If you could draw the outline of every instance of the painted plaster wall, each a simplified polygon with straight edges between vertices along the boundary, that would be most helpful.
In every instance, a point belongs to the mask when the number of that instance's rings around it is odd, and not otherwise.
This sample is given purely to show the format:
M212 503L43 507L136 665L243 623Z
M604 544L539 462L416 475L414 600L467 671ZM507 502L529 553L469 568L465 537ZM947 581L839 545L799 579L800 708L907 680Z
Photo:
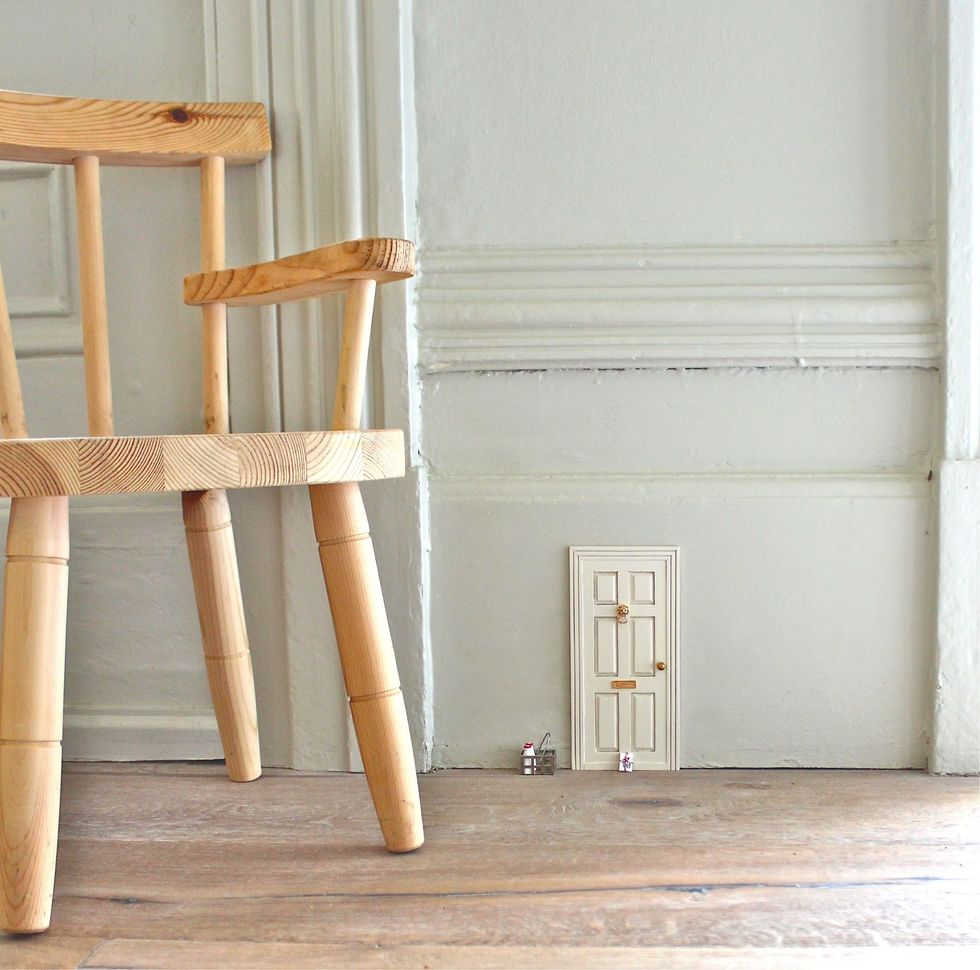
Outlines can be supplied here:
M931 470L941 422L939 303L935 284L934 91L937 70L936 5L920 1L624 3L614 9L577 2L539 4L462 2L415 7L421 265L419 323L423 365L423 455L430 472L432 535L431 615L436 765L510 766L519 741L550 729L568 760L569 729L567 545L574 544L678 544L681 552L681 765L923 766L930 728L936 567ZM569 360L570 341L593 354ZM685 370L710 345L704 368Z

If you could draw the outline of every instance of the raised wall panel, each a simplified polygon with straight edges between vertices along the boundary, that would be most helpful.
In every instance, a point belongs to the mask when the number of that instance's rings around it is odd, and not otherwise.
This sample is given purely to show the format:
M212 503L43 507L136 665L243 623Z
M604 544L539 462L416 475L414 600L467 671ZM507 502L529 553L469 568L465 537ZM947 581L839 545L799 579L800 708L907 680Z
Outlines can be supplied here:
M12 318L42 316L68 316L71 312L68 278L70 241L66 229L66 201L62 166L20 164L0 162L0 246L4 256L4 270L9 310Z
M937 438L942 387L938 372L920 369L860 370L835 369L779 370L726 368L721 370L593 371L437 375L426 379L424 387L424 456L435 474L454 477L508 472L543 476L572 473L687 475L778 472L811 474L926 473Z
M682 548L680 766L923 767L929 718L933 605L926 579L934 568L932 486L922 475L629 477L603 476L479 476L432 480L433 552L433 682L438 685L435 764L504 767L513 762L511 736L550 730L566 765L569 757L568 599L565 548L573 544L675 543ZM496 593L474 600L467 592L476 586ZM464 706L447 699L470 697Z
M61 357L81 354L82 343L80 321L74 313L71 272L74 241L69 230L68 199L66 193L66 170L64 166L19 164L0 162L0 258L13 328L15 348L19 358L48 355Z

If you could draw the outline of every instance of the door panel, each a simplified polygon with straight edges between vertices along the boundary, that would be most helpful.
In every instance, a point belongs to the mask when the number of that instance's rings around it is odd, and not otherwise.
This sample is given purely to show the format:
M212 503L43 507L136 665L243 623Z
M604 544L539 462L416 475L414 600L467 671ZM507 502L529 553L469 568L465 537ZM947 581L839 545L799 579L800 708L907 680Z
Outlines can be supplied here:
M656 697L654 693L632 692L629 696L631 707L632 746L629 750L652 753L656 751Z
M632 662L629 676L655 676L656 653L655 648L655 631L656 617L635 617L631 619Z
M615 605L618 601L618 574L614 571L597 571L594 575L594 604L611 604Z
M618 754L619 748L620 723L619 712L619 696L615 693L596 693L595 698L595 746L598 751L607 752Z
M655 575L654 571L630 571L630 597L632 602L636 604L648 604L653 605L655 601Z
M614 617L596 617L594 621L595 649L595 664L594 671L596 676L609 677L617 677L619 670L618 650L619 636L619 625Z

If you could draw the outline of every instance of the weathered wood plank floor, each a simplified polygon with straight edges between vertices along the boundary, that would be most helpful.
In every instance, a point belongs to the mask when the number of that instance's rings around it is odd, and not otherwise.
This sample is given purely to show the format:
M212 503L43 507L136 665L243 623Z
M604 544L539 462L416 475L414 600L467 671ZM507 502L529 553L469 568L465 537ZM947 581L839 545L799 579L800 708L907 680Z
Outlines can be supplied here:
M723 967L977 966L980 959L980 802L977 779L935 778L916 772L735 770L624 774L564 771L552 778L527 778L504 772L451 771L421 778L428 844L416 854L394 857L384 853L363 777L274 771L249 786L228 783L220 765L71 765L66 772L54 919L48 935L0 941L2 967Z

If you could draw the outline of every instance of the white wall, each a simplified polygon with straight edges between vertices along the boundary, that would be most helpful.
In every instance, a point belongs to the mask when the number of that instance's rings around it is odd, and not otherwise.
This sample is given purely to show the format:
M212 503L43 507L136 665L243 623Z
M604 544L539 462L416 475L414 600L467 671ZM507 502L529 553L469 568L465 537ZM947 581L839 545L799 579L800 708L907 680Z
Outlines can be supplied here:
M935 671L936 563L932 471L945 456L979 467L974 449L942 448L943 263L944 139L946 4L919 0L647 0L606 5L564 0L535 5L511 0L202 0L55 2L0 1L0 53L0 86L112 97L261 99L272 107L276 163L232 178L230 260L251 260L368 232L415 236L421 245L417 287L385 287L379 319L372 419L408 431L410 474L402 485L373 485L368 495L419 765L511 765L516 744L549 728L568 758L567 545L676 544L682 547L681 764L924 765L935 704L948 714L931 746L934 767L967 771L977 762L968 722L974 700L947 673L976 670L969 576L947 555L942 648ZM210 757L216 750L175 501L142 499L123 508L89 505L74 516L66 749L87 756ZM239 494L235 509L266 761L315 768L357 768L302 492ZM112 342L120 430L193 430L199 425L197 320L170 291L196 251L196 190L177 173L151 175L180 202L162 208L118 171L105 174ZM232 331L233 422L238 430L324 426L331 394L337 303L247 315ZM81 373L73 266L52 268L39 294L64 292L63 308L43 317L28 305L14 323L23 349L34 434L81 431ZM968 491L951 469L942 473L946 498L972 523ZM28 184L20 218L45 210L47 183ZM147 245L165 269L146 278ZM120 222L112 205L128 198L137 206Z
M938 363L942 345L936 282L934 157L935 5L921 0L678 3L499 3L453 2L415 7L421 266L419 301L423 442L432 493L432 619L436 765L510 765L520 740L550 730L567 757L569 742L567 546L573 544L678 544L681 548L681 765L923 766L930 727L936 585L931 470L941 417Z

